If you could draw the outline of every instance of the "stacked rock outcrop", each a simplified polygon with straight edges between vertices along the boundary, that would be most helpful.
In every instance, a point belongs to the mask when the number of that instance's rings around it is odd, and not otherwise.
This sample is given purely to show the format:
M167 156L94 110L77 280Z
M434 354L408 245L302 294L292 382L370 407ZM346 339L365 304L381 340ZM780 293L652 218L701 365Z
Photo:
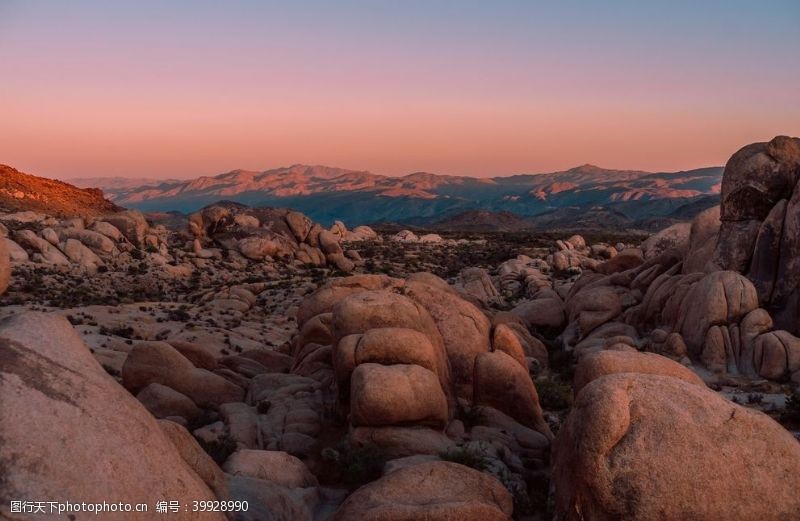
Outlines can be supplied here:
M297 260L301 264L316 266L332 265L345 272L351 272L356 266L352 258L359 258L350 251L345 252L342 246L343 241L375 240L378 236L370 228L363 226L350 233L339 220L328 231L301 213L286 209L262 208L252 208L233 203L211 205L189 217L189 230L197 238L199 248L209 241L233 255L252 261L261 261L281 258Z

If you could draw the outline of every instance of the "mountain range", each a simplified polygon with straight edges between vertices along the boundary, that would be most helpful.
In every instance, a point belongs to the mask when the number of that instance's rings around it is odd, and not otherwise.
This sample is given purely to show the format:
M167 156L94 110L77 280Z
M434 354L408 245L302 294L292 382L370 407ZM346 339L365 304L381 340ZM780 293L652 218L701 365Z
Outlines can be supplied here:
M521 229L532 228L568 228L572 225L599 227L606 226L652 228L654 222L660 225L688 218L705 208L717 203L723 167L713 167L677 172L653 172L605 169L588 164L560 172L479 178L419 172L400 177L391 177L368 172L321 166L296 165L259 172L242 170L188 180L157 181L149 179L133 181L116 178L94 178L76 181L80 185L100 187L115 204L144 211L175 211L187 213L221 200L229 200L253 206L291 207L322 223L340 219L349 225L385 223L396 223L425 227L474 227L477 214L485 223L498 222L497 228Z

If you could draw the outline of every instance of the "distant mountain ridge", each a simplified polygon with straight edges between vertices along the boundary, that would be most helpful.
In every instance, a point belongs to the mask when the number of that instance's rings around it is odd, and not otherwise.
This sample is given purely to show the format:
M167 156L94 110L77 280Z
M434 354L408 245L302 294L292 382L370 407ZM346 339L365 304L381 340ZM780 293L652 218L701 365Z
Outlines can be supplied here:
M606 207L629 222L666 216L682 205L719 193L723 167L712 167L679 172L653 172L605 169L587 164L560 172L516 175L504 177L478 178L417 172L401 177L390 177L369 172L321 166L297 165L263 171L234 170L220 175L134 186L96 180L116 204L145 211L173 211L190 212L222 199L230 200L253 206L292 207L314 219L326 224L338 218L352 225L387 222L429 225L467 211L505 212L526 219L568 208L582 209Z

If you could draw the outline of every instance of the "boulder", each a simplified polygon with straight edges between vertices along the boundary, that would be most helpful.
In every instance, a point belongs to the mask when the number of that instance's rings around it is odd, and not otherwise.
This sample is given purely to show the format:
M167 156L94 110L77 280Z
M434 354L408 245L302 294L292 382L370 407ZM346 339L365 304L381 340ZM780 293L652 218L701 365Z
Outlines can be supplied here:
M800 510L800 496L796 493L800 486L800 445L788 431L764 414L732 403L709 389L667 376L626 373L603 376L583 387L554 445L554 461L551 485L555 489L555 518L571 521L623 519L627 520L682 519L697 521L728 520L732 521L793 519Z
M722 223L715 253L715 261L722 269L743 272L747 270L753 253L761 222L766 219L776 203L792 194L800 174L800 139L779 136L767 143L755 143L745 146L734 154L726 164L721 186L721 208L720 219Z
M103 221L96 221L91 225L90 229L103 235L107 237L115 242L121 242L124 237L118 228L111 224L107 222Z
M474 403L492 407L508 415L523 425L536 430L552 439L552 434L543 416L536 389L526 369L522 368L514 359L505 353L498 351L480 354L476 357L474 372Z
M225 472L232 475L239 475L268 481L283 486L291 488L318 486L317 478L313 475L302 461L286 452L278 451L254 450L247 449L237 451L230 456L223 465Z
M520 317L529 329L534 330L541 329L548 330L558 330L564 326L566 319L564 306L560 298L554 297L549 297L526 301L521 303L511 310L511 313Z
M237 385L207 370L196 368L192 363L169 344L165 342L139 342L130 352L122 368L122 377L123 385L132 392L136 392L152 383L158 383L171 388L187 396L195 403L203 407L217 407L222 403L242 401L244 390Z
M491 323L482 311L456 294L442 281L446 290L428 283L410 279L405 286L405 294L420 304L431 314L441 335L450 365L450 374L457 396L467 398L472 397L472 380L475 356L490 351L490 335Z
M176 350L185 357L196 367L213 371L218 365L215 356L208 350L194 343L178 340L169 340L168 343Z
M209 501L217 499L205 483L190 467L147 410L102 369L81 338L65 318L57 315L32 312L13 316L0 322L0 426L0 458L3 462L3 478L0 482L0 497L32 502L61 498L74 502L101 503L110 502L147 503L152 508L154 490L165 497ZM128 512L124 514L103 514L104 519L151 520L153 513ZM19 515L10 513L10 503L5 501L0 506L0 518L18 519ZM196 519L195 514L182 511L172 514L175 519ZM225 520L223 513L209 513L206 519Z
M84 268L93 271L104 264L102 260L90 249L78 240L69 238L64 242L61 248L63 252L72 262L77 264Z
M626 248L621 251L611 259L598 265L595 271L602 274L609 275L631 269L643 264L644 258L641 248Z
M52 228L48 227L41 230L41 237L51 244L57 246L60 240L58 234Z
M667 250L674 249L684 255L689 247L689 241L691 230L691 223L677 223L654 234L644 241L641 246L645 259L651 259L657 257Z
M400 287L404 284L403 280L389 277L385 275L373 275L358 275L332 280L328 282L311 295L305 298L298 308L297 321L300 326L304 325L311 318L322 313L331 312L336 304L347 296L352 294L372 290L391 290Z
M411 364L420 366L439 375L447 375L446 368L447 363L442 353L436 350L427 336L413 329L401 328L377 328L369 330L361 336L354 353L354 360L356 365L367 363L376 363L384 365L403 364Z
M348 497L333 517L333 521L404 521L413 519L506 521L511 517L513 509L512 497L499 480L489 475L459 464L441 461L420 463L396 470L376 481L362 487Z
M392 241L403 242L419 242L419 237L410 230L402 230L390 238Z
M0 238L0 294L4 293L9 286L11 274L11 259L9 254L9 250L6 239Z
M335 339L340 339L348 335L365 332L371 329L390 327L397 327L415 330L425 334L435 347L443 346L442 338L432 317L423 306L403 295L381 291L363 291L344 297L334 306L331 327Z
M248 502L248 510L237 512L233 518L238 521L312 521L314 510L319 500L319 493L316 487L291 489L265 480L238 475L226 475L227 485L230 491L230 500Z
M699 355L709 328L713 325L736 323L748 313L758 307L757 293L751 282L740 274L730 271L718 271L707 275L691 286L682 301L677 321L673 329L681 334L691 355Z
M388 366L371 363L358 365L353 372L350 387L350 423L355 426L376 426L410 424L426 425L443 428L448 418L448 407L447 400L437 377L433 372L416 365L400 364Z
M355 268L355 264L352 260L347 258L343 253L332 253L326 255L326 260L331 264L341 271L347 273L351 272Z
M620 314L622 310L622 306L619 295L612 286L596 286L587 289L583 289L571 297L567 304L569 320L577 323L581 338L586 336L599 326L610 321Z
M568 238L565 242L570 244L575 250L586 250L587 247L585 239L580 235L575 234Z
M235 441L238 448L255 448L259 446L258 437L258 429L259 419L257 413L257 407L240 402L233 402L224 404L219 407L219 413L227 428L229 437Z
M188 397L166 386L156 383L151 383L141 390L135 397L157 418L182 417L188 420L198 417L203 412Z
M357 447L378 446L389 457L395 458L404 457L420 454L437 455L447 451L455 447L455 443L440 431L425 427L385 426L387 427L358 427L352 428L348 438L351 445Z
M318 241L319 239L319 246L322 252L327 255L332 254L342 254L343 251L339 242L339 238L331 232L326 230L324 230L319 233Z
M143 247L146 234L149 229L149 226L143 214L137 210L130 210L109 215L104 218L104 221L117 228L124 237L133 244L138 247Z
M285 219L289 228L298 242L302 242L306 239L313 224L311 220L302 213L294 211L291 211L286 214Z
M800 339L786 331L778 330L759 335L754 342L753 357L754 367L757 374L764 378L778 380L800 370Z
M60 233L61 236L68 239L75 239L91 250L99 255L110 255L115 249L114 242L109 238L103 234L95 231L76 228L65 228Z
M53 245L35 234L32 230L24 229L14 233L14 241L35 254L39 255L42 262L49 264L60 264L67 265L70 263L66 256Z
M374 328L361 335L349 335L337 343L333 359L340 390L349 391L349 382L353 369L358 365L365 363L376 363L384 365L403 364L412 364L428 369L437 375L446 393L449 380L448 364L442 346L435 347L427 336L413 329L401 328Z
M720 226L720 207L716 206L703 211L694 218L691 224L689 241L681 272L685 274L709 271L712 263Z
M504 324L497 325L493 331L492 344L493 351L501 351L512 357L516 361L520 364L520 366L527 370L528 366L526 359L526 353L517 335L512 328Z
M371 227L362 225L354 228L351 232L347 234L346 239L349 241L355 241L374 240L378 239L378 235Z
M220 500L226 500L228 496L228 491L224 473L217 464L201 447L197 441L184 426L169 420L158 420L158 424L162 431L170 440L184 461L206 484Z
M493 283L486 269L475 267L463 269L459 276L464 293L477 299L483 303L487 303L499 297L499 293Z
M10 239L6 238L0 238L1 248L5 247L11 262L26 262L29 260L29 256L27 252L18 244L14 241Z
M443 241L442 237L437 234L432 233L430 234L426 234L419 237L419 243L442 243Z
M605 375L620 373L635 373L667 376L679 379L694 384L704 386L704 382L695 372L668 358L652 353L611 350L606 350L588 354L581 358L575 370L574 382L573 387L576 395L589 383Z
M250 260L259 261L269 258L273 258L278 255L280 248L278 242L270 238L261 236L249 236L238 241L237 246L238 251L245 257Z

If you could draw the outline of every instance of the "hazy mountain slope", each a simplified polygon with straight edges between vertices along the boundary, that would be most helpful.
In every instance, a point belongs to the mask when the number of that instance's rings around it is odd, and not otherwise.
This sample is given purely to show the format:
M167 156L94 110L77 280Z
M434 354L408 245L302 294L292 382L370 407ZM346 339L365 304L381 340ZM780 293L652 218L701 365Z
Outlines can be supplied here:
M485 210L469 210L446 218L439 221L430 226L432 229L450 231L481 232L506 231L516 231L529 229L531 226L529 222L513 213L505 211L496 212Z
M67 181L78 188L98 188L106 192L111 191L135 189L146 186L155 186L166 183L178 183L182 181L178 179L133 178L127 177L88 177L84 178L72 178ZM114 196L110 192L109 197Z
M323 223L338 219L354 224L382 222L407 222L431 224L468 211L509 212L521 217L530 217L567 207L608 206L632 220L664 215L697 197L718 193L722 168L707 168L681 172L657 173L629 170L612 170L586 165L561 172L488 178L439 175L420 172L401 177L389 177L366 172L319 166L295 165L261 172L237 170L216 176L135 187L109 188L115 203L148 211L193 211L221 199L233 200L253 206L292 207Z
M121 208L104 198L101 190L92 188L82 189L61 181L43 178L23 173L11 167L4 165L0 165L0 208L9 211L22 211L29 210L46 213L50 215L65 217L98 215L121 210Z

